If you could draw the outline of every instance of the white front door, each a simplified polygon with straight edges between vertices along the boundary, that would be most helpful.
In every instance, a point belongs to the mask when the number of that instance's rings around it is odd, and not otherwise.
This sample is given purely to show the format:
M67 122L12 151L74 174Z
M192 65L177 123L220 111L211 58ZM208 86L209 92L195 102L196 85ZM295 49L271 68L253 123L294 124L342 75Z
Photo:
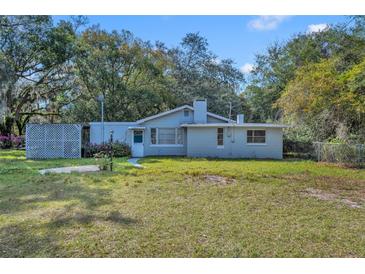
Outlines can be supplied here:
M144 144L143 140L144 132L143 130L133 130L132 150L132 157L143 157L144 155Z

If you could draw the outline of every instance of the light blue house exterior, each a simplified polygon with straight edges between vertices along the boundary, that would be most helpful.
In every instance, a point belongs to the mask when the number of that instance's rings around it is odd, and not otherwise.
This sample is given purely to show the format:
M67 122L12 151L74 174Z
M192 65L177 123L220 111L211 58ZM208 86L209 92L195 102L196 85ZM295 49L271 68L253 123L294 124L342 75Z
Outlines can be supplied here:
M283 129L286 125L259 123L244 123L244 115L238 115L236 121L208 112L206 100L195 100L192 106L186 105L152 116L133 122L94 122L90 123L90 143L101 143L109 140L109 131L113 130L114 140L127 143L131 146L133 157L156 156L164 156L168 155L175 156L202 157L227 158L262 158L283 159Z

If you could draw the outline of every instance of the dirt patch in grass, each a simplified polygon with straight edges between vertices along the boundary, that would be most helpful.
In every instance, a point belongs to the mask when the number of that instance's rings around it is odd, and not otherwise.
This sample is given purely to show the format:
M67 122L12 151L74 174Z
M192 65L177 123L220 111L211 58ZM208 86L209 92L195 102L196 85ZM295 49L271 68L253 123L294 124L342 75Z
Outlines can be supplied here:
M220 175L208 174L204 174L206 175L187 176L186 179L189 182L193 182L199 184L208 184L219 185L223 186L231 184L236 183L236 180L233 178Z
M307 188L303 193L304 196L312 197L316 198L320 200L327 201L337 201L342 203L352 208L360 208L363 206L357 202L351 200L347 198L341 198L338 194L326 192L322 190L318 189L311 188Z
M320 200L327 201L337 201L348 206L352 208L360 208L364 207L365 203L365 180L349 178L350 177L334 176L317 176L309 173L308 171L298 174L287 174L279 178L286 179L289 183L298 184L304 184L308 186L304 191L300 191L303 195L316 198Z

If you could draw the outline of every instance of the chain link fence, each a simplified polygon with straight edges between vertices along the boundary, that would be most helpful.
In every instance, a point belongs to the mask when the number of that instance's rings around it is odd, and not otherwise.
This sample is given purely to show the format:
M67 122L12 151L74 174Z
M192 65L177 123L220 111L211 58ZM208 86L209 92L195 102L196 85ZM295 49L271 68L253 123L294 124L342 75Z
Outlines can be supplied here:
M365 144L337 144L318 142L314 142L313 144L316 158L318 162L319 161L338 163L364 166L365 162Z

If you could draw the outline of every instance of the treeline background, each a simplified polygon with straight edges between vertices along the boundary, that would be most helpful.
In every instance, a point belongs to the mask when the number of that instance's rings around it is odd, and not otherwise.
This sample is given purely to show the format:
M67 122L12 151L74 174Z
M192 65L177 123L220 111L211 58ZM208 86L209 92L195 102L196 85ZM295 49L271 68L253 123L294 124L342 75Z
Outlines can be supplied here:
M285 134L286 140L303 142L322 141L354 143L365 143L365 18L361 16L350 16L345 24L332 25L322 32L294 34L288 41L278 41L256 56L253 72L243 75L231 59L221 59L209 49L208 41L198 33L188 33L176 47L169 48L161 42L143 41L127 30L106 31L97 26L89 26L85 17L75 17L55 23L50 16L0 16L0 134L24 134L26 122L87 122L100 120L100 107L96 97L102 93L105 98L105 121L133 121L186 103L190 104L194 98L208 98L208 110L228 117L231 102L233 115L244 113L246 122L278 122L292 125Z

